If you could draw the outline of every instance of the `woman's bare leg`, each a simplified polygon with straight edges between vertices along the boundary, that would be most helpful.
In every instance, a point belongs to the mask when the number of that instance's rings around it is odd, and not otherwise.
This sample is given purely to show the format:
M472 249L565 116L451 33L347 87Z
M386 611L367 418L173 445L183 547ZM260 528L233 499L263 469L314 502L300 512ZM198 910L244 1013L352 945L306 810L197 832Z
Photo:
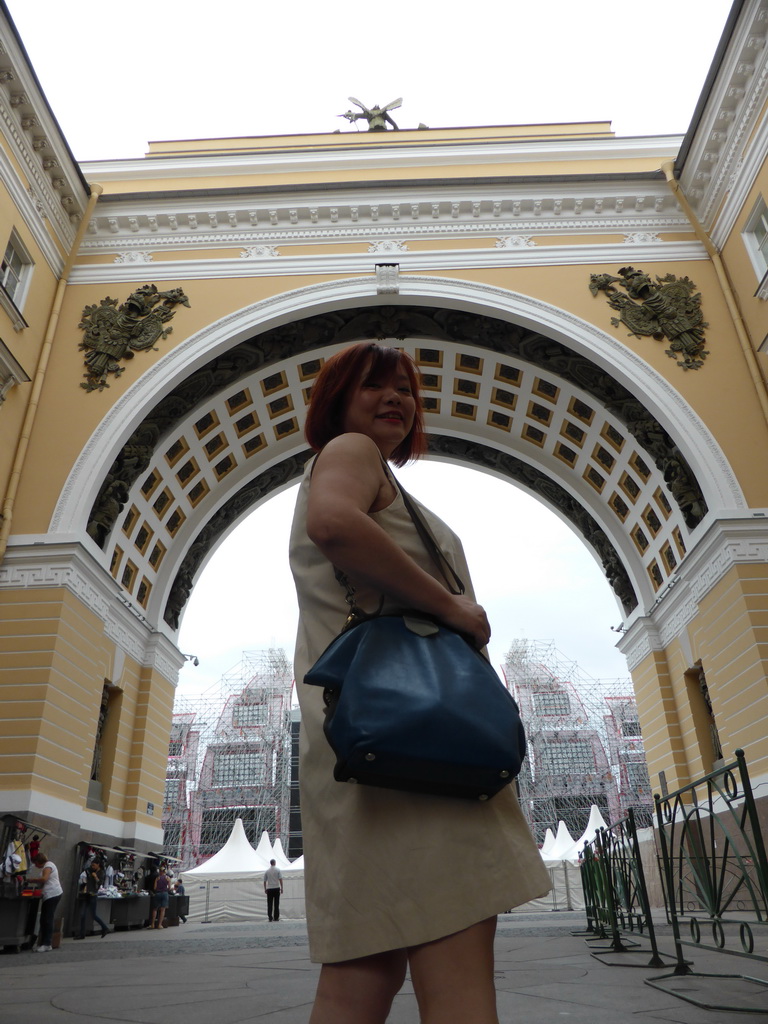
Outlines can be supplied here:
M308 1024L385 1024L393 999L403 985L407 964L407 956L405 950L393 950L371 956L343 962L322 965L312 1012Z
M411 979L419 1007L421 1024L499 1024L496 1006L493 945L496 927L496 918L492 917L453 935L408 949Z

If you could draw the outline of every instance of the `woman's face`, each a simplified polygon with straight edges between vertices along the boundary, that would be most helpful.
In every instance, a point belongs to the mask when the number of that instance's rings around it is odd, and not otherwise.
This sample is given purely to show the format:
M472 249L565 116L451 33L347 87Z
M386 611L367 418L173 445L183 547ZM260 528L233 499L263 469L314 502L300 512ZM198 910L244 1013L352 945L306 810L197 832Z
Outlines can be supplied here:
M382 371L371 373L370 361L359 381L352 390L348 398L343 421L344 432L355 432L367 435L375 442L384 457L388 458L403 440L407 437L413 426L416 406L416 397L412 391L408 376L401 364L389 373Z

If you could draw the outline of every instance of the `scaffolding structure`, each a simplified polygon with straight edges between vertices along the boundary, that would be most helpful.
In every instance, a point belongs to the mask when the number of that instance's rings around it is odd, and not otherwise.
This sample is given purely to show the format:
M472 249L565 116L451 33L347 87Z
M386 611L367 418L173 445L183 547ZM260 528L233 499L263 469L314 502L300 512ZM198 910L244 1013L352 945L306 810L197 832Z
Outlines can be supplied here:
M177 694L174 706L163 810L164 854L179 858L183 869L195 867L223 847L237 818L241 818L249 840L256 846L263 831L267 831L273 844L278 838L285 848L289 839L291 786L291 721L292 667L283 649L272 648L261 652L244 652L240 664L222 676L217 684L199 695Z
M581 672L575 662L568 662L549 641L517 640L510 646L503 667L506 682L517 702L526 729L528 752L518 779L521 805L537 843L543 843L547 827L555 833L561 819L576 839L586 830L591 806L596 804L606 822L617 821L632 807L639 827L652 824L652 793L631 679L596 680Z

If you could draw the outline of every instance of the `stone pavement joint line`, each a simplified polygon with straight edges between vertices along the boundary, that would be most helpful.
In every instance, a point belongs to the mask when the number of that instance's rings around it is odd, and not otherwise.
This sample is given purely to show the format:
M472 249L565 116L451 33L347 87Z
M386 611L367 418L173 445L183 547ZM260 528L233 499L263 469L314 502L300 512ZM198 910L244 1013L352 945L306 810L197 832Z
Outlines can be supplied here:
M63 941L60 949L41 954L7 952L0 957L0 1021L4 1024L111 1024L118 1022L133 1024L307 1024L319 967L309 962L304 922L207 924L191 923L159 932L139 931L113 933L104 940ZM671 968L610 966L593 957L583 937L570 934L584 925L583 913L502 916L496 940L496 975L500 1020L505 1024L618 1024L744 1024L750 1017L741 1012L704 1010L673 995L673 990L706 995L712 1001L725 1000L768 1015L768 988L740 981L695 977L671 978L664 991L645 985L643 979L671 973ZM768 967L735 958L694 950L690 956L697 971L727 975L740 973L767 980ZM395 1000L389 1024L418 1024L418 1011L409 981ZM661 929L660 946L668 954L674 949L667 929Z

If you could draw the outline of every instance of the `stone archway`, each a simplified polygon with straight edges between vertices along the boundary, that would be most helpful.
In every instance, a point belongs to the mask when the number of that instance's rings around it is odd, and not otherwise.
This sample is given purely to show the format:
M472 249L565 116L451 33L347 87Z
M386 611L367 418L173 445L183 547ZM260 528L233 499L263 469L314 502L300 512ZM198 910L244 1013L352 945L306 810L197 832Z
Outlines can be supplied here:
M734 492L726 473L701 473L701 448L710 457L714 442L702 435L698 452L687 436L674 436L654 410L669 405L669 386L641 396L624 382L632 373L621 361L607 370L606 351L560 340L564 324L544 332L530 326L531 310L515 322L472 309L410 303L373 304L368 295L364 304L347 304L260 330L205 360L195 353L190 370L148 409L99 475L99 486L85 515L88 534L99 546L114 578L151 622L175 631L195 579L223 536L255 505L299 476L308 454L300 431L311 382L327 352L359 338L381 338L410 349L422 369L431 450L443 457L485 469L529 489L575 526L597 555L625 613L649 604L674 575L690 536L725 489Z

